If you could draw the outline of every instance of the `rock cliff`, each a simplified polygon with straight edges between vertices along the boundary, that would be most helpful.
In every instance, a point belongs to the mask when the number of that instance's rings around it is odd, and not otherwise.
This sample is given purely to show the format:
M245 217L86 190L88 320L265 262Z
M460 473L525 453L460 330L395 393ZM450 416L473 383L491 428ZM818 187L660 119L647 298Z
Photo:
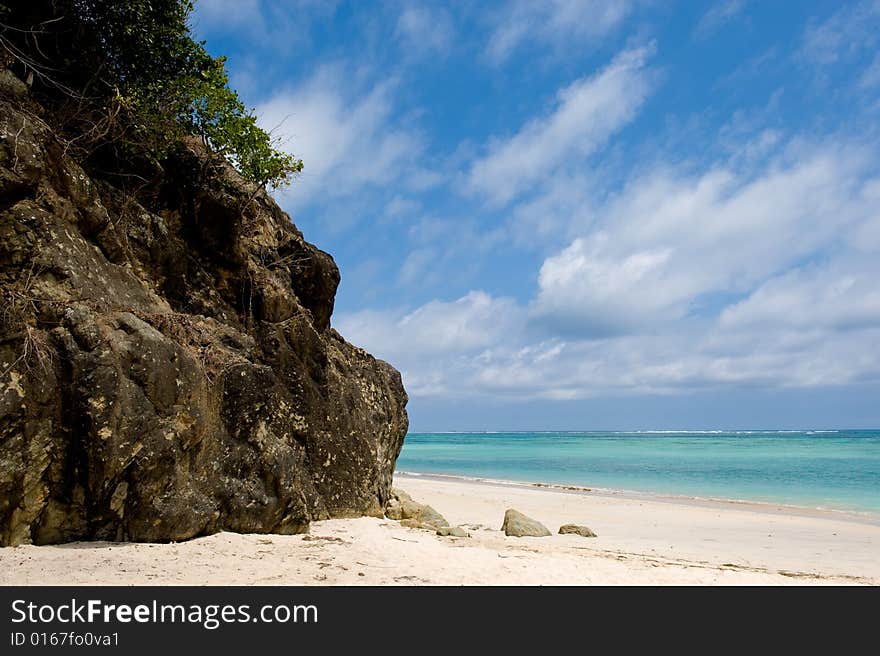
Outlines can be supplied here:
M393 469L407 428L406 397L398 371L344 340L329 324L340 274L331 256L310 245L263 189L251 187L194 141L170 158L160 178L149 182L149 193L131 193L132 184L117 184L111 175L89 176L68 154L29 98L27 88L8 72L0 73L0 545L81 540L170 541L219 531L301 533L313 519L380 513L389 497Z

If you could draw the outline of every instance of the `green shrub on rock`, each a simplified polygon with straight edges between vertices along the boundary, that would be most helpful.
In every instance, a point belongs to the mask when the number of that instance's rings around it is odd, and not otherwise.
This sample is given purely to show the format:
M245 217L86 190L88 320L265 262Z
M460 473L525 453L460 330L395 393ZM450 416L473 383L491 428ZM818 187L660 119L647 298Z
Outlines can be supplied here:
M187 135L199 135L212 150L226 158L250 182L278 187L304 168L301 160L276 148L270 134L260 128L254 116L229 86L224 57L214 58L191 35L187 21L193 6L191 0L54 0L50 2L18 3L11 7L0 5L0 51L4 65L11 67L20 78L28 82L39 101L53 112L54 122L71 147L92 160L141 161L157 164Z

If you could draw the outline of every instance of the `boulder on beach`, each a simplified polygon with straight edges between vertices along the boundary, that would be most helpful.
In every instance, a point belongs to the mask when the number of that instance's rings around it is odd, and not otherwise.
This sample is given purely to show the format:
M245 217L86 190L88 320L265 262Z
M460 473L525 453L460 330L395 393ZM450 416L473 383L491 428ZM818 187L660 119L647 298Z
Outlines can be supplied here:
M247 182L197 136L168 145L160 163L131 156L132 168L110 166L127 158L114 155L85 167L69 147L80 137L59 129L49 108L38 106L29 86L8 69L6 47L0 67L0 455L0 546L88 541L176 542L221 531L290 534L306 532L311 520L381 514L390 492L395 463L407 431L406 396L398 371L344 340L330 325L340 273L332 257L309 242L263 187ZM100 151L118 153L129 146L110 141ZM90 3L59 3L71 7L88 7Z
M466 530L459 526L445 526L437 529L436 534L439 536L444 536L466 538L470 537L470 535Z
M522 537L543 537L550 536L551 532L541 523L513 509L508 509L505 514L504 520L501 529L507 536Z
M437 529L449 526L449 522L438 512L430 506L416 502L405 492L397 488L392 488L390 497L385 508L385 517L402 522L408 520L406 525L418 528L424 527Z
M572 524L561 525L558 532L560 534L575 534L587 538L594 538L599 536L587 526Z

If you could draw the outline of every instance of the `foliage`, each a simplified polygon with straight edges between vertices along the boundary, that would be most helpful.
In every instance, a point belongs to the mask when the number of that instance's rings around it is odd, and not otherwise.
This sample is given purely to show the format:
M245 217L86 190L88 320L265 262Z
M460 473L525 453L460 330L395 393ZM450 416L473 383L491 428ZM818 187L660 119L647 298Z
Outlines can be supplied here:
M82 146L120 150L127 156L158 162L186 135L199 135L211 148L231 162L248 181L278 186L303 169L302 161L277 149L268 133L259 127L255 118L229 86L224 57L213 58L201 43L192 39L187 22L192 6L192 0L54 0L32 3L0 13L0 44L19 65L23 79L33 74L36 93L70 118L67 122Z

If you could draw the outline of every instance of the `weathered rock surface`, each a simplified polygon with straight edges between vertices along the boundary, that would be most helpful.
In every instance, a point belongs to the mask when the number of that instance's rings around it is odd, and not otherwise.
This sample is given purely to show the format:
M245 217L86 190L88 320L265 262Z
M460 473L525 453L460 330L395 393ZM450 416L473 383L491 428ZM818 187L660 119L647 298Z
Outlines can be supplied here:
M448 526L437 529L436 534L439 536L444 536L465 538L469 538L470 534L466 530L459 526Z
M411 527L437 529L449 526L449 522L438 512L430 506L415 502L406 492L394 487L385 508L385 516L391 519L399 521L403 524Z
M345 341L330 325L339 272L331 256L312 246L264 191L245 185L228 166L217 164L196 142L174 157L144 206L105 180L92 179L68 156L27 96L27 88L0 68L0 545L96 539L147 541L181 540L218 531L294 533L304 531L312 519L369 514L380 516L389 497L393 469L407 428L406 397L398 371Z
M551 532L541 523L513 509L506 510L501 530L508 536L521 537L543 537L550 536Z
M567 524L560 526L558 534L575 534L587 538L594 538L599 536L587 526L572 524Z

